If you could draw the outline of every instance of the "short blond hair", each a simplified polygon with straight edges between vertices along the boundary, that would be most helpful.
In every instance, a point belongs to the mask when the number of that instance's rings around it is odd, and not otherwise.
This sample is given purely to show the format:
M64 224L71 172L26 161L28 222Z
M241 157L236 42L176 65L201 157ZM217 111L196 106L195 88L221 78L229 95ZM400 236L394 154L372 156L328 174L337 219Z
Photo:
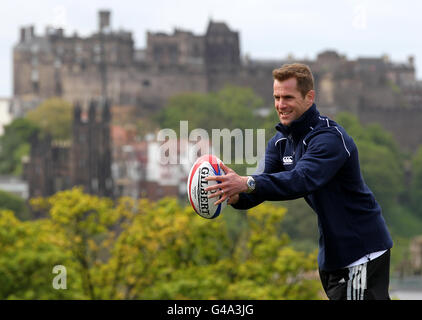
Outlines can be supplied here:
M296 78L297 82L297 88L300 93L304 98L310 90L314 90L314 79L310 67L304 64L300 63L293 63L291 64L284 64L279 68L273 70L272 74L274 79L279 81L283 81L292 78Z

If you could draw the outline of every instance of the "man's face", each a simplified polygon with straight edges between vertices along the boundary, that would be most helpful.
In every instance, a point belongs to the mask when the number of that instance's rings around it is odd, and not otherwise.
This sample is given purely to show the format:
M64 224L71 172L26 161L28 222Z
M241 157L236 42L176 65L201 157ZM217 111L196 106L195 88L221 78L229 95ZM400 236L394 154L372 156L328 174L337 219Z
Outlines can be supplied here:
M273 89L274 94L275 108L279 117L281 124L288 126L295 120L299 118L313 103L315 94L314 90L310 90L304 98L299 90L298 92L297 86L297 82L296 78L290 78L283 81L274 80L274 84Z

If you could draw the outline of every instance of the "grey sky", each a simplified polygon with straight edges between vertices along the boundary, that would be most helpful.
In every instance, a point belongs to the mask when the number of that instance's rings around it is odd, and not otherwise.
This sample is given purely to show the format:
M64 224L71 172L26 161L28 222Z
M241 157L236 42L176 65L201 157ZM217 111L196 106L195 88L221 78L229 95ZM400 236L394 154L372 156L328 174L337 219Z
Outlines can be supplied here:
M304 0L178 0L133 1L125 0L41 0L35 1L13 0L3 0L1 8L0 31L0 97L10 97L12 93L12 48L18 39L20 27L33 24L37 34L44 34L46 25L63 26L67 35L76 31L81 35L88 35L97 28L97 10L108 9L112 11L112 29L122 28L133 33L136 47L141 48L145 47L145 35L147 31L158 31L171 32L175 27L192 31L196 34L204 34L209 19L226 22L230 28L240 32L241 55L249 54L252 58L284 58L290 53L299 58L315 58L318 53L326 49L334 49L352 59L361 56L371 56L378 57L386 53L395 62L406 62L409 55L415 55L418 79L422 74L422 41L420 35L422 28L422 20L420 16L422 3L412 0L356 0L336 1L320 0L316 1Z

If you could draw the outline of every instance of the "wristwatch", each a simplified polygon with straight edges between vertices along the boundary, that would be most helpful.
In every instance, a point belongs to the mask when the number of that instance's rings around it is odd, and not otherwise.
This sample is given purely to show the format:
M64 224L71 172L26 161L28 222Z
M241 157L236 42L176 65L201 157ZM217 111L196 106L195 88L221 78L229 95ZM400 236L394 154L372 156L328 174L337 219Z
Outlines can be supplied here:
M253 177L249 176L248 177L247 183L248 191L247 189L246 193L250 193L254 191L256 186L256 183Z

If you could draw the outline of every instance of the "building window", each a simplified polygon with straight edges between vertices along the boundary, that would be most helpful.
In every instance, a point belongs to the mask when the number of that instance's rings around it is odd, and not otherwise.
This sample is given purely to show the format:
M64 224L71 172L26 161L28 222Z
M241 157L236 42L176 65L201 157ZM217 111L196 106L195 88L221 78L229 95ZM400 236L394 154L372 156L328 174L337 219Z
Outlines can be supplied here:
M33 69L31 73L31 78L32 82L38 82L39 78L38 70L34 69Z
M93 178L91 181L91 187L93 191L98 191L99 185L98 180L97 178Z
M34 93L38 94L39 92L39 82L37 81L33 81L32 84L32 89Z
M85 159L79 159L78 164L79 168L84 168L85 167L85 163L86 163Z

